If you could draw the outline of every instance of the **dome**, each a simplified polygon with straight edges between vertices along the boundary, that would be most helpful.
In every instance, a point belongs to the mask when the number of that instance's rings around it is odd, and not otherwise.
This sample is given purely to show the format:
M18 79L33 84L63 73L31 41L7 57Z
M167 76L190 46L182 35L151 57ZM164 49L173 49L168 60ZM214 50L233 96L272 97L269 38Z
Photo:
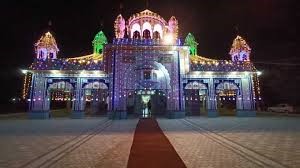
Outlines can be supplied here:
M159 15L158 14L151 11L147 9L145 10L140 12L132 15L128 20L128 24L131 25L132 23L133 22L137 20L146 19L151 22L152 21L159 21L161 24L166 25L167 25L167 22Z
M242 37L238 35L233 41L231 49L229 53L231 55L232 59L232 61L250 61L250 57L251 49L247 43Z
M56 51L57 52L60 50L58 49L56 41L52 34L49 32L46 33L40 38L36 44L35 42L35 46L38 48L44 48Z
M172 16L168 22L158 14L147 9L135 14L133 14L126 22L125 19L121 16L123 15L118 15L116 19L114 24L115 32L115 37L118 38L123 38L144 39L153 39L157 40L164 39L173 39L170 41L174 41L177 39L178 35L178 22L174 16ZM171 40L167 40L165 41L169 41Z
M230 52L231 56L234 53L242 51L245 51L250 52L251 50L251 49L247 43L242 37L238 35L233 41L233 42Z

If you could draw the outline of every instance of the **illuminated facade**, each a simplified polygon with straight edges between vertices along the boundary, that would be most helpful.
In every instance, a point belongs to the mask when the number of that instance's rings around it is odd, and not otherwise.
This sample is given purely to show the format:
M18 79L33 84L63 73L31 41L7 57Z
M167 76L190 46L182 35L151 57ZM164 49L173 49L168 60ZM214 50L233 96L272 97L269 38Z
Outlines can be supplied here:
M108 43L106 37L102 31L97 34L93 41L93 53L85 56L70 58L58 58L59 49L53 36L48 32L35 44L36 58L28 70L23 70L26 75L24 85L23 97L29 101L30 118L48 118L51 114L51 105L57 101L66 102L72 112L72 118L83 118L88 108L95 113L105 114L112 118L127 118L127 114L135 114L144 116L157 115L162 115L172 118L179 118L189 115L197 115L204 114L210 117L217 117L220 113L219 109L223 108L228 102L234 105L236 116L255 116L256 103L260 98L258 76L258 72L250 61L250 55L251 49L243 38L239 36L234 40L230 52L231 60L215 60L200 56L197 52L197 43L193 35L189 33L184 41L178 38L178 22L173 15L167 22L157 14L148 10L144 10L131 16L127 21L121 15L117 16L114 26L115 36L112 43Z

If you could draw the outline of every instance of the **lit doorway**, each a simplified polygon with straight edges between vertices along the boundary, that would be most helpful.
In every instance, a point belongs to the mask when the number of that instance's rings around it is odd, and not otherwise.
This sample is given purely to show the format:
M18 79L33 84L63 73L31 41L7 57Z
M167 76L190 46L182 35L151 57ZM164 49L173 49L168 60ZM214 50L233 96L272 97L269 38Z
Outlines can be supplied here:
M151 100L151 95L142 95L142 101L143 105L142 112L142 118L147 118L151 117L151 103L150 98Z

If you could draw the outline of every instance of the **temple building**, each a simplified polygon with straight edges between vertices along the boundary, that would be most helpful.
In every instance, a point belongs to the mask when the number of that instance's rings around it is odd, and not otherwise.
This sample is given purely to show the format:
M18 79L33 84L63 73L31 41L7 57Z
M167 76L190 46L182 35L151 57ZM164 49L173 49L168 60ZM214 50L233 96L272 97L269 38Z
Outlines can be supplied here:
M227 60L216 60L201 56L197 50L198 43L193 35L189 32L184 40L178 37L179 25L177 20L173 15L168 21L148 9L132 15L128 20L121 15L117 16L114 25L115 37L110 44L102 30L97 34L92 42L93 51L90 55L68 58L60 58L59 51L56 41L52 34L48 32L35 43L35 60L27 70L23 70L25 76L24 83L23 98L28 101L30 118L38 118L45 119L51 117L52 110L61 107L69 110L71 118L82 118L86 115L106 115L110 118L125 119L130 115L143 117L158 116L164 116L170 118L180 118L190 115L202 115L210 117L216 117L225 114L226 109L233 111L235 116L256 116L257 103L260 99L259 81L258 79L259 73L251 62L251 49L247 43L241 36L237 36L233 41Z

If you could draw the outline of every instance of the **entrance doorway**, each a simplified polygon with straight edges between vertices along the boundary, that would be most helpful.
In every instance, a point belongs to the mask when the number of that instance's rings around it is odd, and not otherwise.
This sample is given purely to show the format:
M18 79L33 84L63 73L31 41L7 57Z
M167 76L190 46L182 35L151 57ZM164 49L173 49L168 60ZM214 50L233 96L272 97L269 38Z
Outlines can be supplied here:
M69 82L65 81L58 81L49 85L48 89L47 90L47 96L46 96L49 101L48 105L49 107L50 113L50 117L68 117L71 113L72 109L73 91L73 87Z
M235 83L231 82L223 82L219 84L218 85L216 89L217 105L217 109L220 115L227 116L233 116L236 114L238 94L239 89L237 85Z
M160 90L137 90L135 95L134 106L135 113L139 115L139 116L143 118L147 118L155 116L161 116L166 114L167 100L166 96L164 92Z
M151 117L151 103L150 98L151 100L151 95L142 95L142 101L143 105L142 114L142 118L147 118Z
M207 106L207 86L204 84L197 81L195 81L187 84L185 87L184 93L185 97L185 103L186 115L192 115L197 116L202 115L206 115L207 111L206 104Z
M96 81L94 82L88 83L88 84L84 86L85 111L85 115L88 116L98 116L105 115L107 114L108 106L107 100L108 94L108 87L105 83Z

